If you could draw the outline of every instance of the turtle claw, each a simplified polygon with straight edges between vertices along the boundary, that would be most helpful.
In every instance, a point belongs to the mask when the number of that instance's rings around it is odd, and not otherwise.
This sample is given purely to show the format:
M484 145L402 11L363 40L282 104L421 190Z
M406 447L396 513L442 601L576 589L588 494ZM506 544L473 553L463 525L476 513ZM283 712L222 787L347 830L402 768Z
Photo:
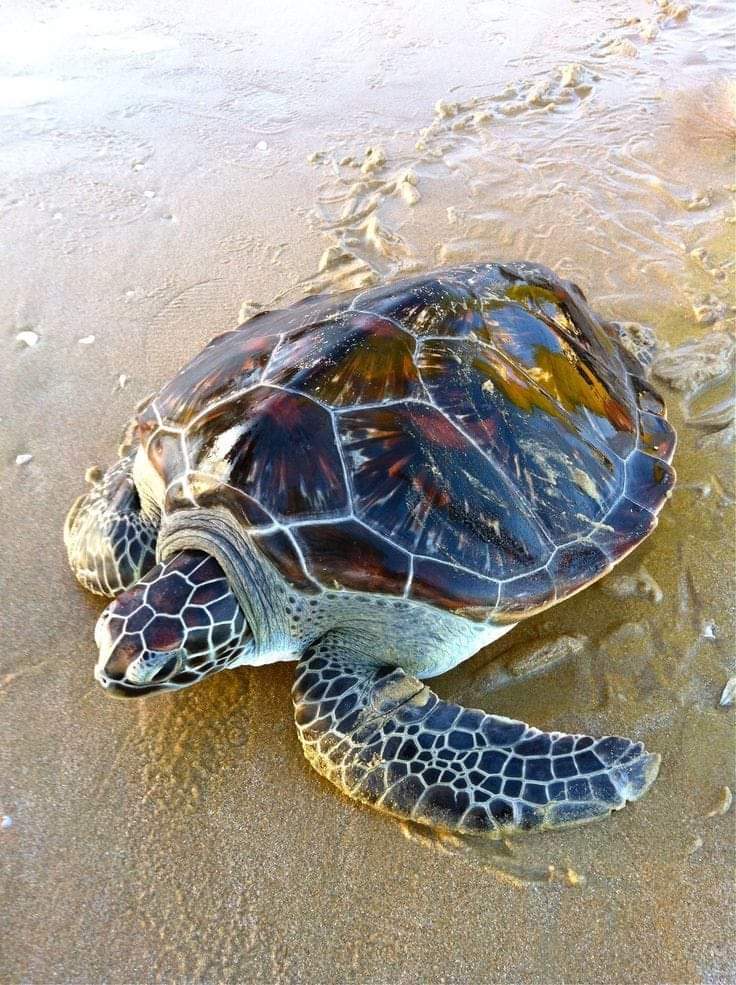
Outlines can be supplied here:
M611 771L611 778L622 799L622 807L626 803L638 800L646 793L657 777L661 761L661 755L644 752L630 763Z

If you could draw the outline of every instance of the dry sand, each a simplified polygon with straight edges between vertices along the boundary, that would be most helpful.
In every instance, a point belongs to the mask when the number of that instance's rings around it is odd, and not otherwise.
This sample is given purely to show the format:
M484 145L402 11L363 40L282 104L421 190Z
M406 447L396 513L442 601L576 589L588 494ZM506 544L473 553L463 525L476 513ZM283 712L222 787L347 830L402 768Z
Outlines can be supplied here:
M3 357L0 419L0 598L2 602L0 787L2 890L1 979L7 982L733 982L733 808L734 708L718 706L734 649L733 403L728 362L733 326L733 163L732 12L724 2L471 2L296 4L98 2L61 6L13 0L5 6L0 85ZM290 715L291 665L223 673L195 689L139 703L111 702L93 681L93 625L102 605L73 584L60 542L63 519L90 463L108 464L131 409L214 334L259 305L436 265L476 258L530 258L575 278L603 315L631 321L630 334L656 333L656 366L680 433L678 487L656 533L608 579L515 632L434 684L440 695L554 728L635 735L664 757L660 777L646 799L603 823L497 846L432 836L350 803L317 777L302 758ZM520 680L542 646L566 656L549 674Z

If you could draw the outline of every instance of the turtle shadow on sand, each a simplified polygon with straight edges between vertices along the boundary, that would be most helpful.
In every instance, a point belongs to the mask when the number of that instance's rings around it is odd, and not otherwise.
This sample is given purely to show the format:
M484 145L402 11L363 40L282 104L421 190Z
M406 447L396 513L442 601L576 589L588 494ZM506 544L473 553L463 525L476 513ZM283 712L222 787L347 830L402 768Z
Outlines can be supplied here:
M526 889L533 886L560 886L577 887L585 884L587 878L569 864L558 864L541 860L528 851L529 845L522 838L494 840L467 834L460 834L427 827L408 820L401 823L401 830L406 839L426 850L435 851L490 875L499 881L519 889Z

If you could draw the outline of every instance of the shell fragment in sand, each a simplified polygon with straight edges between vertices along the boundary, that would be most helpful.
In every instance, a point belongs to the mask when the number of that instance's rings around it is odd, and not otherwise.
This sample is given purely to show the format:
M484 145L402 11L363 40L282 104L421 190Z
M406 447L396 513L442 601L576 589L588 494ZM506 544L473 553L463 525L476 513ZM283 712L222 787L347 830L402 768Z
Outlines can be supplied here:
M733 801L733 793L727 785L721 788L719 795L719 799L716 805L706 816L710 818L726 814L729 810Z
M28 347L34 347L39 342L40 338L39 334L31 330L24 330L16 334L16 341Z
M733 705L736 694L736 676L732 676L725 685L721 694L719 704L722 707L727 707Z

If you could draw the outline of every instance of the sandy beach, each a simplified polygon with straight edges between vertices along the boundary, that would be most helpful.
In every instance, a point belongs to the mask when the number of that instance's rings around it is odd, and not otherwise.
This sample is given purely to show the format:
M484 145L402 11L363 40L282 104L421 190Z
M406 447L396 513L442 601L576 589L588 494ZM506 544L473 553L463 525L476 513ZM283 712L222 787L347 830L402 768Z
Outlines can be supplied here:
M3 902L0 978L5 982L608 983L722 983L734 981L734 705L718 703L734 668L734 178L734 13L726 0L615 0L593 5L569 0L467 0L406 5L371 0L208 4L107 0L69 5L10 0L0 43L0 205L2 358L0 362L0 886ZM292 717L290 663L225 672L191 689L139 702L111 701L94 681L93 627L104 602L79 588L68 569L62 538L63 520L91 464L109 465L132 409L217 334L259 310L424 269L479 259L535 259L579 283L597 312L620 321L653 352L652 374L678 431L677 486L653 536L601 583L527 623L432 684L439 696L553 729L632 735L663 756L659 779L643 800L599 824L494 844L433 834L349 802L313 772L302 755ZM551 646L561 659L549 673L524 676Z

